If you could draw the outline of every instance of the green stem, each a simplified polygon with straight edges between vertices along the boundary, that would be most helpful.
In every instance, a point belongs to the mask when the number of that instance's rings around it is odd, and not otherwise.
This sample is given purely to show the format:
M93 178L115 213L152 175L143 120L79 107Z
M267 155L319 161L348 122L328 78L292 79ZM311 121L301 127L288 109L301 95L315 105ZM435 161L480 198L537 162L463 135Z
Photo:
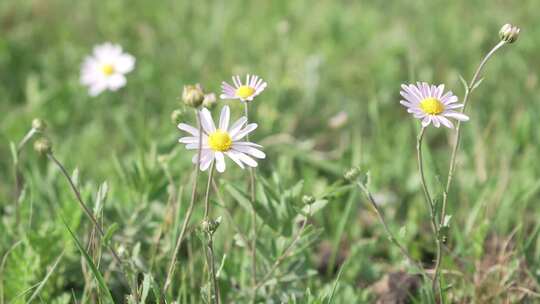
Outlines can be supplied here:
M444 302L441 291L442 289L440 283L439 277L439 273L440 265L437 264L440 263L442 251L441 247L442 245L439 235L439 231L436 218L435 209L434 203L428 189L425 177L423 165L422 145L423 139L425 132L425 127L422 127L417 139L417 155L418 169L420 174L421 182L425 198L426 203L428 207L430 214L430 219L433 232L435 238L436 252L436 262L435 271L432 282L432 290L436 300L439 293L440 303Z
M461 121L458 121L456 125L456 136L452 146L452 150L449 168L447 177L447 181L445 189L443 193L443 198L441 216L439 220L441 224L444 222L444 218L446 214L446 210L449 190L450 190L451 184L455 169L456 161L457 151L459 147L461 136ZM485 65L495 52L507 43L505 41L501 41L490 50L483 59L477 68L471 80L466 88L465 93L463 100L463 108L461 109L461 113L464 113L469 100L470 95L474 89L477 82L479 76Z
M163 289L163 294L165 294L170 286L175 269L176 265L177 256L179 251L187 229L190 220L193 212L196 198L196 193L198 181L200 161L201 159L202 137L202 127L200 113L197 109L195 111L199 134L199 146L197 152L197 162L194 168L194 177L191 195L191 198L186 215L183 222L179 236L178 236L174 250L172 254L168 269L166 280Z
M442 206L439 221L440 228L444 223L447 208L448 196L454 174L456 164L457 154L461 138L461 121L458 121L456 125L456 135L453 143L452 148L446 186L443 193ZM475 71L471 80L467 85L465 89L465 94L463 100L463 107L460 113L464 113L468 104L471 93L476 88L479 77L484 67L488 61L495 53L499 49L507 43L504 41L500 41L486 54ZM441 241L439 236L437 236L437 242L439 243L437 253L437 258L435 268L435 277L439 275L440 271L440 267L443 258L441 250ZM439 285L439 290L440 289L440 282Z
M250 180L249 178L250 197L252 205L251 221L252 235L253 233L251 248L251 253L252 275L252 285L255 287L257 284L257 269L256 252L257 232L257 228L256 223L257 217L255 207L255 201L256 197L255 190L255 182L256 184L255 175L255 170L251 167L249 168ZM249 120L248 102L244 102L245 116L249 123ZM252 296L252 301L254 301L255 297L256 288L253 288L254 293ZM249 135L246 135L246 140L249 141Z
M94 216L92 212L88 207L83 200L81 195L79 191L71 177L65 168L60 161L56 158L52 152L49 152L47 155L49 159L55 163L68 182L73 193L74 193L81 208L87 216L91 221L95 228L99 233L102 238L105 236L104 230L97 220ZM115 250L110 244L106 244L114 259L118 264L122 273L131 287L133 296L137 299L138 297L137 293L137 289L136 282L132 284L127 271L124 264Z
M216 277L215 268L215 264L213 242L213 235L214 231L206 231L208 239L207 246L207 261L210 279L213 287L215 303L218 304L220 303L219 289ZM206 189L205 200L204 221L208 224L210 221L209 217L210 207L210 201L209 199L211 191L211 185L212 185L215 168L215 164L216 160L214 160L211 165Z
M379 206L370 192L365 185L360 182L356 182L358 186L364 194L372 206L390 241L399 249L402 254L409 262L409 263L413 265L420 270L421 274L426 278L431 279L427 274L421 264L417 263L403 246L399 242L393 234L389 228L385 220L381 210Z

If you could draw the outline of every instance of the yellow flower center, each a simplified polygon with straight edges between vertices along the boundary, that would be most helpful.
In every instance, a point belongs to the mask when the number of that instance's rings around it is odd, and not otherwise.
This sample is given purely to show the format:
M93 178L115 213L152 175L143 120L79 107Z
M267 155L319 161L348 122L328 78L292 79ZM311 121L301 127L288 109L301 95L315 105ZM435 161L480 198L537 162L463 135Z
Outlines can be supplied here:
M236 91L237 96L241 97L241 98L245 99L249 97L255 93L255 89L249 86L247 86L243 85L245 86L240 86Z
M427 114L433 115L437 115L443 112L444 110L444 106L441 101L435 98L430 97L425 99L420 102L420 106L421 110Z
M230 149L232 145L232 139L229 134L225 131L219 130L219 129L209 135L208 142L209 145L211 149L215 151L224 152L230 150Z
M114 69L113 65L109 64L104 64L101 66L101 70L102 72L105 76L109 76L113 74L114 73Z

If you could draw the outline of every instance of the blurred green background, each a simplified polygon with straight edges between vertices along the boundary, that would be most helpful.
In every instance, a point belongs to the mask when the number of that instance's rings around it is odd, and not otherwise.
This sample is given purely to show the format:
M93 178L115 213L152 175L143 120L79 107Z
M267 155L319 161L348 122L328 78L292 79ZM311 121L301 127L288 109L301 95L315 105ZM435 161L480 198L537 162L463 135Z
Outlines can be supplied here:
M462 151L448 210L453 216L448 248L452 257L445 266L458 272L452 292L455 301L481 300L495 290L504 290L494 298L513 299L507 286L518 286L537 291L540 268L539 214L540 166L540 93L538 69L540 65L540 0L497 1L331 1L285 0L263 1L129 1L5 0L0 2L0 216L0 253L8 258L2 273L3 297L8 301L42 279L55 257L66 247L69 252L44 290L45 303L62 302L81 291L79 256L58 215L60 211L83 236L85 221L65 183L55 167L27 147L20 158L27 186L23 210L24 224L14 225L13 164L8 143L21 140L35 116L46 120L56 156L71 170L78 168L85 195L90 201L100 182L107 181L111 190L104 213L105 223L119 223L118 240L130 248L139 244L144 262L156 229L164 220L168 182L157 156L167 155L166 165L176 183L188 183L192 156L176 142L180 135L169 115L181 106L181 85L200 82L207 91L219 92L220 82L238 74L254 73L268 81L268 88L253 102L253 119L260 125L252 139L264 145L268 158L260 163L260 176L279 175L286 189L303 180L302 193L319 197L353 165L370 172L372 189L382 200L391 227L418 259L428 260L432 250L427 214L424 208L415 160L415 140L418 124L399 103L401 83L421 81L444 84L461 98L464 91L458 76L469 79L483 55L498 42L498 30L507 21L523 28L519 40L498 52L484 71L485 79L472 97L469 110L471 120L463 126ZM336 293L336 303L371 301L374 293L367 287L389 272L403 269L401 256L389 243L360 195L352 193L331 198L323 213L314 215L313 226L321 235L298 255L306 269L318 269L326 242L331 257L347 256L348 261ZM92 99L79 81L80 66L94 45L109 41L119 44L138 60L125 88ZM441 181L445 181L452 130L430 128L426 139L430 186L440 200ZM494 239L506 239L511 234L511 254L502 267L508 271L504 279L476 282L488 251L485 244ZM244 277L241 250L234 249L231 226L225 223L216 236L219 257L227 253L232 262L225 268L223 281L233 282L235 276ZM322 271L287 287L283 291L307 302L307 294L330 290L337 275L331 271ZM228 161L228 170L220 179L243 184L245 173ZM233 216L241 227L248 227L248 213L233 207ZM329 120L342 111L349 119L343 126L329 127ZM153 277L162 281L167 259L164 255ZM241 115L242 105L229 101L235 117ZM242 301L224 287L224 300ZM191 301L198 302L198 291L183 291ZM10 256L5 254L18 240L22 242ZM192 113L186 110L185 121L193 122ZM273 238L271 231L258 237ZM277 289L274 299L284 299ZM163 246L170 246L171 234Z

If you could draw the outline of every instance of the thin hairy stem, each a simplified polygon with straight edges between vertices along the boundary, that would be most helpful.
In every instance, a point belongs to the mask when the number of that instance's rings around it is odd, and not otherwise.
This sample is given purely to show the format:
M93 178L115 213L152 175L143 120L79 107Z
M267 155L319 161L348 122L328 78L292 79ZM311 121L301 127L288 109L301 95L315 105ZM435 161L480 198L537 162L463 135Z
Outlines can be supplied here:
M440 262L441 250L442 243L441 243L439 235L439 231L435 212L435 208L434 203L427 187L427 183L426 183L423 165L422 144L426 128L422 127L417 139L417 155L418 169L420 174L421 182L425 198L430 214L430 220L433 232L435 238L436 252L436 258L435 263ZM432 287L433 293L436 298L438 293L442 303L442 295L440 291L441 289L439 277L440 274L438 270L439 268L436 264L435 268L435 272L433 276Z
M371 193L364 184L359 181L356 183L372 206L390 241L399 249L402 254L409 262L411 264L418 268L424 277L430 279L432 278L428 276L421 264L415 261L405 248L399 242L389 228L383 216L382 211L374 198Z
M461 136L461 121L457 121L456 128L456 132L455 139L452 145L452 150L447 178L447 181L445 189L443 193L443 197L441 213L440 220L441 225L443 223L446 213L447 202L448 198L448 194L451 186L452 180L454 174L456 162L457 151L459 147ZM490 50L482 60L476 70L471 80L465 89L465 94L463 100L463 108L461 109L461 113L464 113L470 97L470 95L475 88L477 82L482 70L488 61L496 51L506 44L506 41L501 41Z
M251 252L252 274L252 285L255 286L257 285L257 268L256 253L257 231L257 217L255 207L255 201L256 197L255 190L256 184L255 176L255 172L254 168L250 167L249 170L249 179L250 197L252 205L251 224L252 234L253 234L251 242ZM245 116L249 123L249 118L248 103L244 102ZM246 135L246 140L249 141L249 135ZM256 289L254 287L254 292Z
M443 225L445 220L447 207L448 197L455 169L457 153L461 138L461 121L457 121L455 139L452 145L452 149L446 185L443 193L442 206L439 221L439 226ZM463 106L460 113L464 113L468 104L471 93L477 86L481 72L488 61L495 53L499 49L506 44L506 41L501 41L493 47L484 57L475 71L472 78L465 88L465 92L463 100ZM437 249L437 257L435 265L435 281L440 272L440 267L443 257L441 249L441 241L439 236L437 236L437 240L438 244ZM439 289L441 289L440 282L439 283ZM442 301L442 294L441 299Z
M165 294L170 286L175 269L176 265L177 257L179 251L187 229L190 220L193 212L196 198L196 193L198 181L200 161L201 159L202 137L202 127L200 114L198 110L195 110L196 118L198 127L199 135L199 143L197 153L197 161L194 167L194 176L192 189L190 203L179 234L176 243L175 247L172 254L168 269L167 275L163 289L163 294Z
M419 174L420 172L421 183L427 206L430 213L432 230L433 230L434 234L437 234L437 227L434 203L427 187L427 183L426 183L423 165L422 143L426 128L422 127L417 139L417 146L416 144L417 152L417 159Z
M19 163L19 158L23 148L29 141L38 131L34 128L31 128L25 135L21 140L18 145L17 145L13 162L13 170L15 186L14 194L15 200L15 222L17 227L20 220L20 209L19 202L23 185L23 177L19 167L20 161Z
M207 260L208 268L212 286L213 287L215 303L219 304L220 300L219 289L216 277L215 268L215 263L213 243L213 228L209 228L206 232L208 238L207 245ZM208 177L207 188L206 186L205 203L204 220L208 228L210 221L209 217L210 207L210 201L211 185L212 185L215 168L215 159L211 165Z
M76 186L70 175L60 161L56 158L52 152L49 152L47 155L49 159L55 163L68 182L73 193L74 193L81 208L87 216L91 221L95 228L99 233L102 238L106 235L105 234L102 226L97 220L90 209L88 207L83 200L79 190ZM136 285L129 283L131 282L124 264L120 258L116 251L110 244L106 244L114 259L118 264L122 273L127 281L131 286L132 292L134 297L137 298L137 289Z
M291 242L286 248L283 252L276 260L269 270L263 277L254 287L253 294L256 294L256 291L268 281L274 272L288 256L290 252L295 246L300 239L304 231L308 221L308 217L302 220L302 224L300 228Z
M209 172L208 178L205 195L204 208L204 220L207 221L209 220L210 202L209 198L210 196L212 182L215 169L215 163L216 161L214 160L211 165Z

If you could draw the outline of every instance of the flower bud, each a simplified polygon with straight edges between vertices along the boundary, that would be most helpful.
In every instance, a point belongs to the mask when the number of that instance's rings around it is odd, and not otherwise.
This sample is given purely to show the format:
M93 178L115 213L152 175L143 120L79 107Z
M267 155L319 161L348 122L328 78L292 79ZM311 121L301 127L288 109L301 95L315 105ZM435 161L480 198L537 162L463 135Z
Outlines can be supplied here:
M499 35L502 41L504 41L508 43L512 43L516 41L518 38L520 32L520 28L511 24L506 24L501 27L501 28L499 32Z
M217 99L215 94L214 93L210 93L205 95L204 94L203 106L209 109L213 108L217 103Z
M307 205L311 204L315 202L315 198L313 196L309 195L304 195L302 198L303 203Z
M39 118L34 118L32 121L32 128L37 131L39 132L43 132L45 131L47 126L44 120L43 120Z
M354 167L350 169L344 174L344 178L349 181L353 181L357 179L360 174L360 170L358 168Z
M178 125L183 119L182 120L184 112L184 111L180 109L175 109L171 114L171 121L174 125Z
M39 139L34 142L34 150L41 155L45 155L51 152L52 150L52 145L50 141L46 138L44 137Z
M219 217L214 220L210 219L208 220L204 220L201 225L202 231L208 234L213 235L221 223L222 219L223 218Z
M197 85L188 85L184 86L182 95L182 99L184 103L188 106L195 108L197 108L203 103L204 99L204 94L202 89L200 85L196 84Z

